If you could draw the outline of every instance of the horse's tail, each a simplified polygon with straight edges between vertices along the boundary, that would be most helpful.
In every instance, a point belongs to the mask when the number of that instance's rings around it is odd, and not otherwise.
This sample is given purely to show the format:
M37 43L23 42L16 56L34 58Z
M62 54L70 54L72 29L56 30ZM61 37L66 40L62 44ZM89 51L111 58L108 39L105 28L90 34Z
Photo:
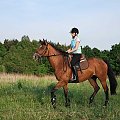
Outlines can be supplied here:
M115 95L116 93L117 82L114 74L111 66L107 60L104 60L108 67L108 69L107 74L109 79L110 85L110 89L111 95Z

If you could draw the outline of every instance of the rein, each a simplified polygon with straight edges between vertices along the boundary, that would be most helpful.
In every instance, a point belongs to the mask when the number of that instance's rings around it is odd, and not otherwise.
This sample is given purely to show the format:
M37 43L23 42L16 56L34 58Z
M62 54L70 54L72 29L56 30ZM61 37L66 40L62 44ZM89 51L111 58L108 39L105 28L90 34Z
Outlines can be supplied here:
M59 55L63 56L63 70L65 73L67 71L67 67L66 64L67 66L67 61L69 65L68 58L69 60L69 54L65 53L67 54L55 54L49 55L49 53L48 44L45 49L41 54L37 53L36 54L40 57L42 57L43 55L47 53L48 50L48 55L44 56L44 57L50 57L57 56L61 56ZM66 67L65 69L64 67L65 65Z
M50 52L48 48L48 44L41 54L37 53L34 54L40 58L44 56L45 57L49 57L47 58L55 56L60 56L60 54L63 58L63 71L66 72L67 70L67 62L69 67L69 61L68 63L69 59L69 54L65 53L61 54L63 53L58 54L54 54L50 55ZM46 53L48 52L48 54L47 55L43 55L46 54Z
M49 50L47 46L48 46L48 44L42 54L38 54L37 52L38 56L43 56L47 51L48 49L48 55L44 56L45 57L49 57L62 55L65 56L70 56L66 53L67 54L55 54L49 55Z

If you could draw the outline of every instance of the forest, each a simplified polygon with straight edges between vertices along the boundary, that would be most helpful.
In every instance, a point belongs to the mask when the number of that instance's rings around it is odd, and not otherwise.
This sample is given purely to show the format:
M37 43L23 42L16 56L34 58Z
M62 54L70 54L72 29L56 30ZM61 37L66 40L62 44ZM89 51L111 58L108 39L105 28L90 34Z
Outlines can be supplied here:
M0 43L0 72L7 73L14 73L27 74L44 75L48 74L53 74L54 72L54 71L50 65L48 60L46 59L48 58L42 58L42 60L38 61L33 60L33 54L34 54L36 49L40 46L39 41L35 40L30 40L29 36L25 35L21 38L21 40L14 39L10 40L9 39L5 39L3 43ZM120 75L120 43L118 44L112 45L110 50L102 50L102 51L96 48L90 48L89 45L87 45L82 48L82 51L88 59L90 57L95 57L105 59L109 61L112 67L115 74L116 75ZM59 42L57 43L53 43L54 45L59 48L65 51L69 48L69 46L63 45L62 46ZM52 43L53 42L49 41L50 42Z

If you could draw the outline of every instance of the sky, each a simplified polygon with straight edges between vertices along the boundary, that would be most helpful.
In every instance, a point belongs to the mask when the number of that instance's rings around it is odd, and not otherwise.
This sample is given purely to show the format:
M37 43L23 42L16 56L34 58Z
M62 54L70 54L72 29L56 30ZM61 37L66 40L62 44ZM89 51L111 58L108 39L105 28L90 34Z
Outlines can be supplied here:
M32 41L34 39L36 40L43 39L43 38L56 43L59 42L60 44L64 44L69 45L71 40L71 36L69 32L73 27L77 27L80 31L79 37L81 41L81 45L84 46L88 45L92 48L97 48L101 50L110 50L112 45L114 45L120 43L120 0L0 0L0 42L2 42L6 39L16 39L21 40L21 39L23 35L28 35Z

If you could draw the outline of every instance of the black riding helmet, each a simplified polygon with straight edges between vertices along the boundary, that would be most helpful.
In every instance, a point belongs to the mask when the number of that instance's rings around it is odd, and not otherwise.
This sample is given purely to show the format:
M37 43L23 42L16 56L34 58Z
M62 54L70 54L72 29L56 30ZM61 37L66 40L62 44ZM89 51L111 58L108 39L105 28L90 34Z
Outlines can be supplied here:
M72 28L70 32L71 33L75 33L79 34L79 30L76 28Z

